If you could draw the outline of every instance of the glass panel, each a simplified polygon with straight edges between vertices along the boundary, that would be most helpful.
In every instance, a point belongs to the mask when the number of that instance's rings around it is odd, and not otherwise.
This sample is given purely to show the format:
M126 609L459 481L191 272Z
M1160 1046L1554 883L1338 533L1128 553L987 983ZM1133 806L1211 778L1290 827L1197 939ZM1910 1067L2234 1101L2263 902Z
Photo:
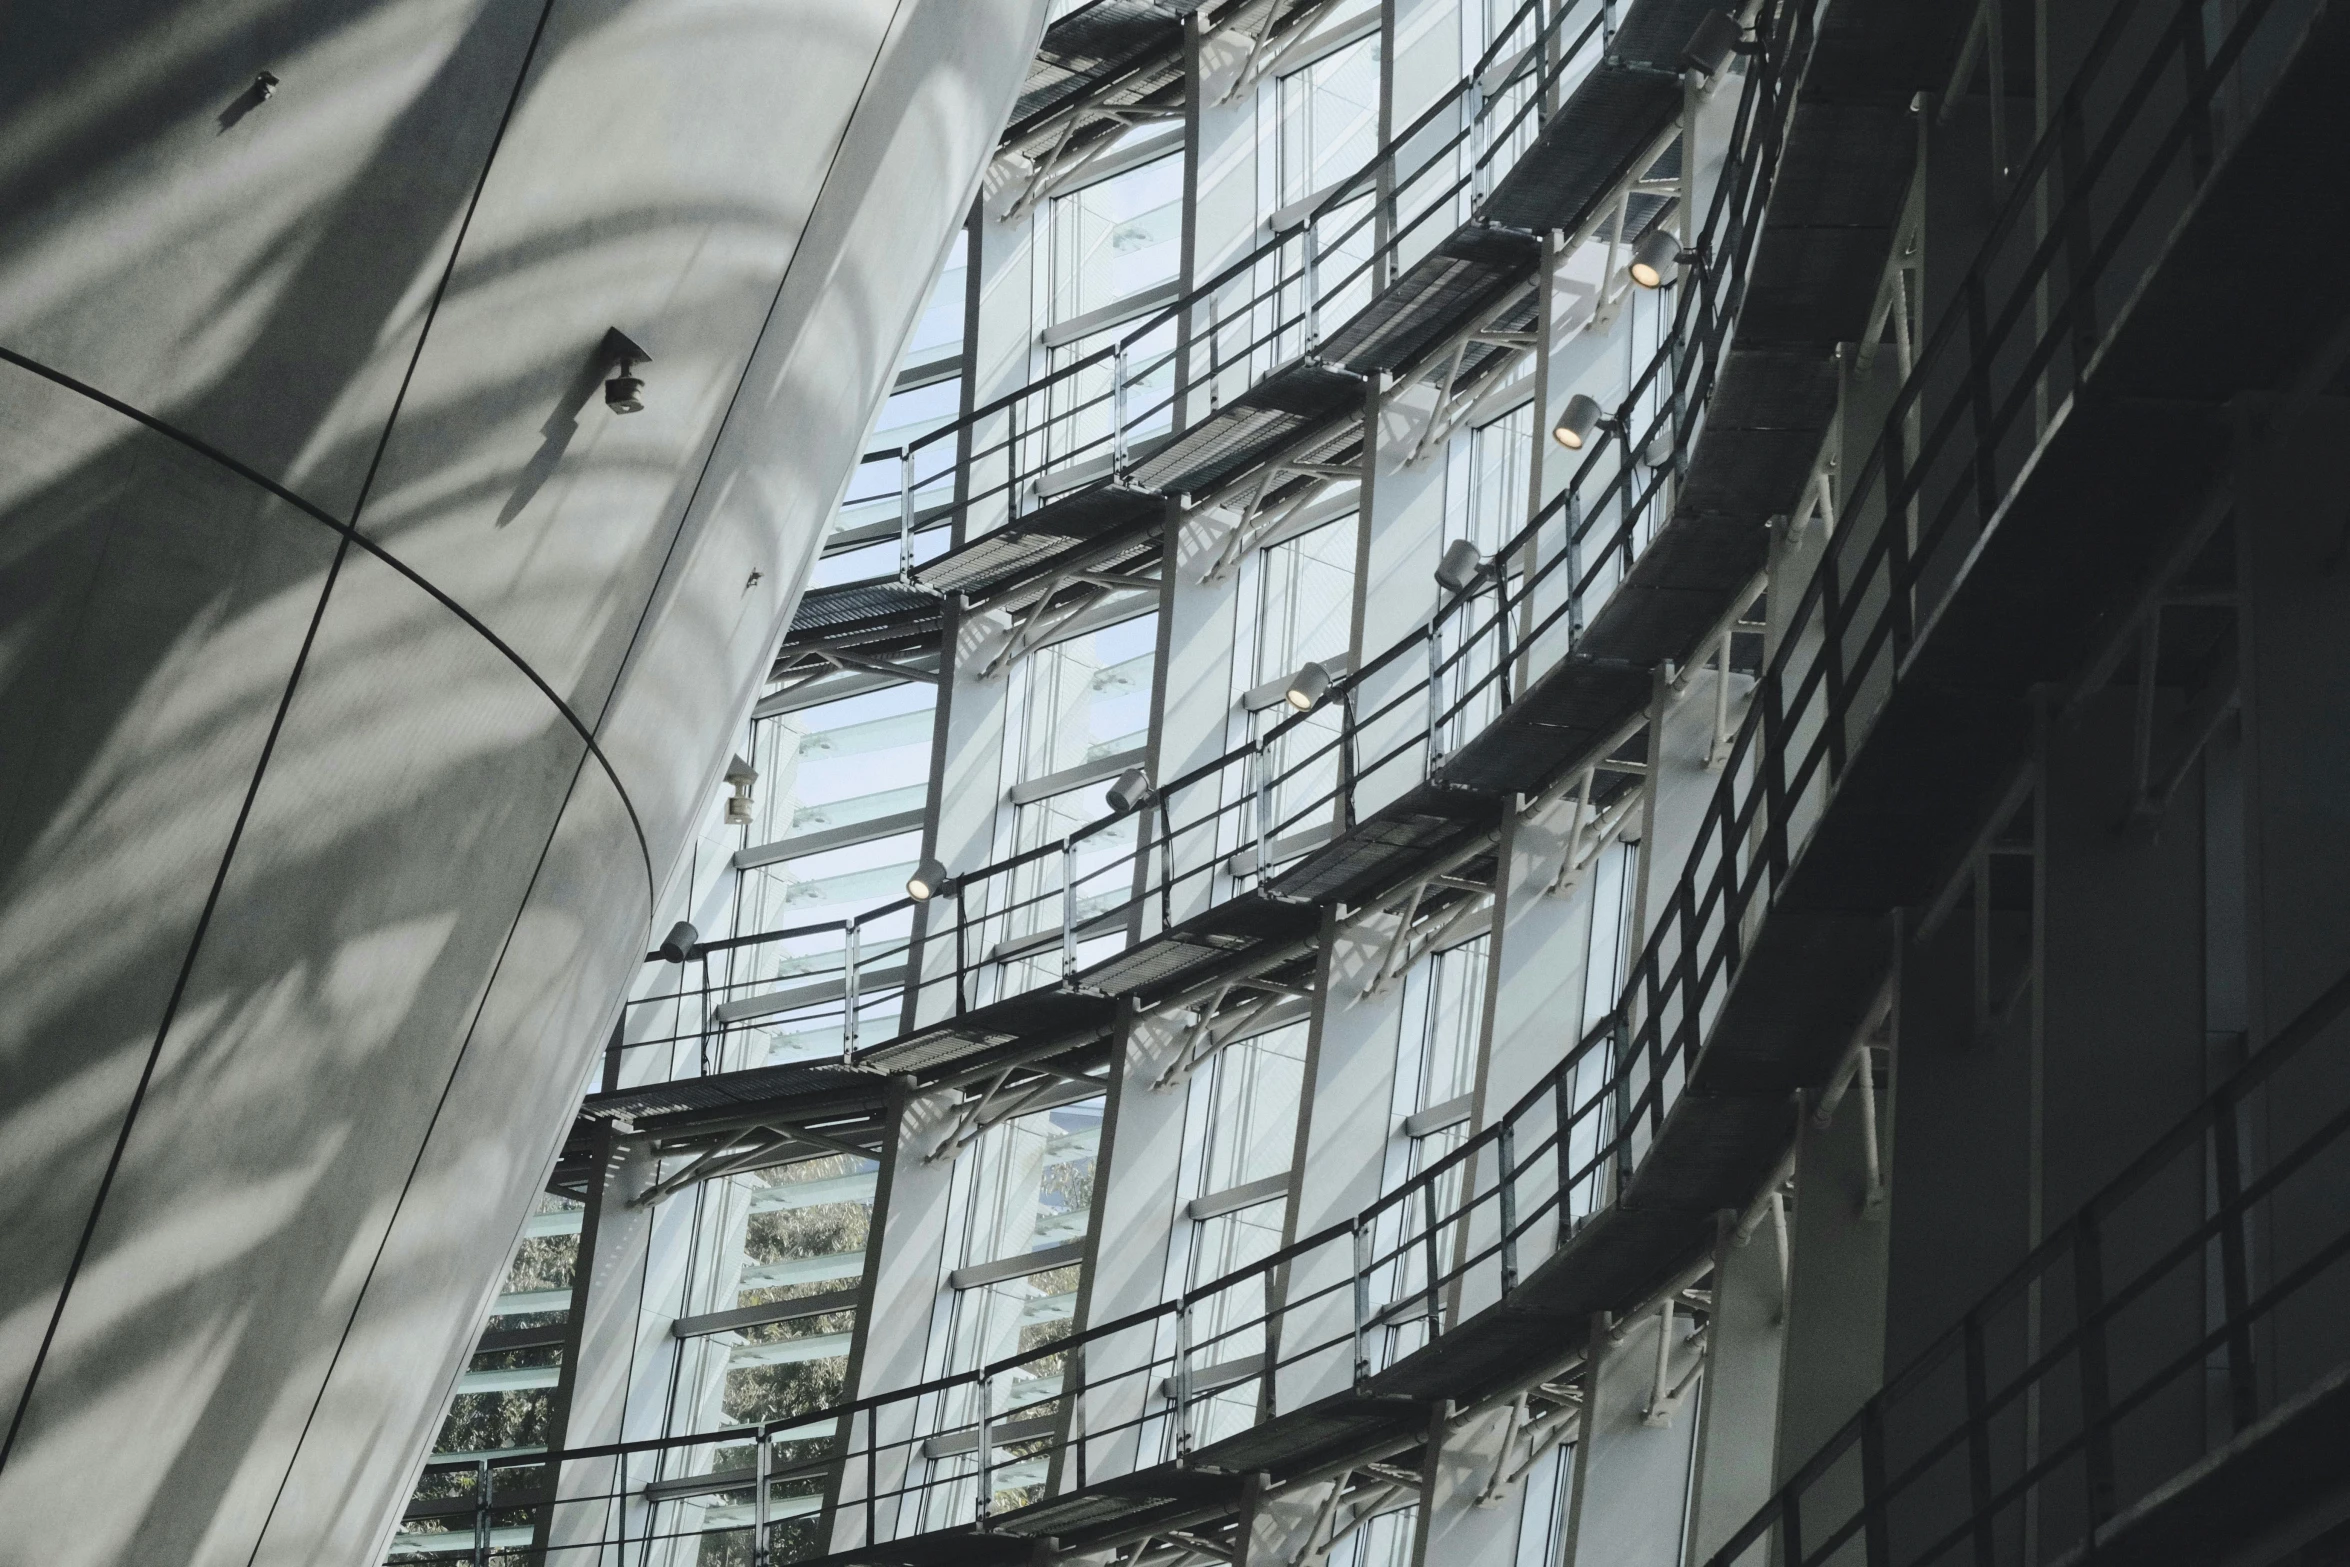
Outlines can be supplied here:
M957 1266L972 1266L1079 1241L1088 1233L1103 1105L1099 1098L1003 1122L986 1130L964 1157L963 1226ZM1069 1335L1082 1271L1076 1264L961 1291L954 1300L942 1374L968 1371L1019 1352L1041 1349ZM1062 1357L1048 1354L998 1379L989 1394L990 1425L1059 1413ZM926 1528L968 1522L973 1514L980 1466L977 1452L933 1458L922 1508ZM1042 1492L1046 1440L1032 1438L1004 1443L993 1450L988 1476L995 1509L1022 1505ZM966 1385L943 1394L938 1430L976 1427L981 1413L978 1387Z
M1050 296L1045 314L1046 324L1063 323L1178 277L1182 220L1183 159L1174 155L1088 185L1050 203Z
M762 1174L752 1182L743 1223L736 1305L762 1305L856 1288L870 1231L876 1163L836 1156L810 1160ZM844 1396L846 1358L856 1313L845 1310L785 1323L763 1324L735 1331L718 1416L727 1423L778 1420L832 1403Z
M1347 517L1261 551L1253 686L1290 677L1309 659L1327 662L1347 652L1350 643L1357 522ZM1331 704L1288 731L1272 745L1274 835L1283 837L1332 820L1342 761L1336 744L1343 729L1343 710ZM1292 716L1284 704L1261 712L1253 720L1260 733Z
M1158 621L1153 612L1039 648L1021 659L1012 695L1018 748L1009 771L1018 782L1029 782L1101 757L1141 747L1147 738Z
M1201 1158L1195 1196L1208 1196L1289 1171L1293 1161L1309 1028L1303 1020L1226 1046L1209 1064ZM1187 1284L1195 1288L1272 1255L1281 1245L1288 1204L1284 1195L1194 1223ZM1190 1324L1194 1376L1265 1353L1266 1282L1260 1277L1201 1300ZM1263 1382L1253 1376L1199 1396L1189 1412L1195 1447L1235 1433L1254 1422Z

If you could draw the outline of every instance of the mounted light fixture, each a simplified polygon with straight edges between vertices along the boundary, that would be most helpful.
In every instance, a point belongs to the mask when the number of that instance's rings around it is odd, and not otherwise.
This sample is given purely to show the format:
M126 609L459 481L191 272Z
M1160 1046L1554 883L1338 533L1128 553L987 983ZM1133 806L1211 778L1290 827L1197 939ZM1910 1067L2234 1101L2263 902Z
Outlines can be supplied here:
M1435 571L1436 582L1453 595L1466 592L1482 578L1485 572L1485 562L1473 541L1459 538L1446 547Z
M1740 35L1738 24L1728 12L1708 11L1698 23L1685 47L1682 59L1685 65L1708 78L1718 75L1736 50Z
M1319 706L1327 697L1331 684L1331 675L1321 663L1310 661L1303 665L1291 679L1284 692L1284 699L1290 707L1299 712L1309 712Z
M1571 397L1552 433L1558 444L1570 450L1581 450L1600 423L1602 411L1598 401L1586 394L1579 393Z
M1644 289L1656 289L1670 284L1676 276L1682 253L1678 239L1667 229L1659 228L1652 231L1639 242L1627 269L1633 282Z
M698 928L689 921L682 920L676 923L657 949L659 956L668 962L682 964L692 956L699 943Z
M602 344L602 353L606 361L616 367L616 373L605 382L605 400L609 409L618 415L642 411L643 380L633 373L635 365L649 361L651 356L639 345L616 328L609 328Z
M725 822L729 825L749 825L752 820L751 810L753 803L752 787L758 778L757 772L738 754L733 757L724 778L732 789L725 808Z
M907 894L918 902L926 902L951 890L952 884L950 876L943 864L938 859L925 857L917 866L906 882Z
M1132 811L1145 804L1151 799L1153 792L1148 775L1141 768L1129 768L1121 773L1106 792L1106 801L1112 810L1121 815Z

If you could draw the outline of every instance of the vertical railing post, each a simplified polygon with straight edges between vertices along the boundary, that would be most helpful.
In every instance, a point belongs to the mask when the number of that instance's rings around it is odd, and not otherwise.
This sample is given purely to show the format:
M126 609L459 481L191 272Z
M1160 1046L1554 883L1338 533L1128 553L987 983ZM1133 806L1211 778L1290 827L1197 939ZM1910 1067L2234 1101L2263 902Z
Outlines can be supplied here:
M1220 353L1220 307L1221 289L1210 291L1208 302L1208 370L1207 377L1208 407L1211 414L1217 412L1220 401L1221 362Z
M1112 410L1113 425L1112 450L1112 472L1123 476L1127 467L1127 345L1122 339L1113 349L1113 387Z
M1359 734L1355 685L1350 683L1342 690L1341 701L1339 752L1339 830L1351 830L1357 823L1355 802L1359 753Z
M488 1567L491 1546L493 1473L487 1459L479 1460L476 1474L474 1546L472 1560L475 1567Z
M1469 120L1467 150L1470 161L1469 181L1470 211L1468 216L1473 218L1477 207L1484 198L1489 127L1482 78L1473 76L1468 80L1464 101Z
M1895 676L1911 645L1913 620L1914 477L1910 471L1906 446L1907 418L1897 394L1892 417L1888 418L1883 441L1883 527L1887 535L1886 568L1888 611L1894 621L1889 646Z
M2065 233L2065 263L2068 288L2065 306L2074 385L2081 385L2097 340L2097 317L2089 205L2083 170L2086 154L2078 84L2065 96L2058 110L2058 158L2063 188L2062 220Z
M1005 408L1006 425L1005 456L1005 500L1007 515L1015 520L1020 514L1020 452L1019 413L1021 398L1015 395Z
M1570 1081L1572 1073L1561 1069L1554 1079L1556 1184L1557 1244L1562 1247L1572 1233L1573 1223L1570 1200L1570 1184L1572 1172L1570 1133L1572 1110Z
M1303 227L1304 342L1301 352L1311 353L1319 344L1319 262L1315 223L1310 219Z
M1499 1241L1501 1294L1506 1296L1516 1287L1517 1279L1515 1122L1505 1117L1498 1127L1496 1145L1497 1169L1497 1198L1500 1233Z
M964 886L958 881L953 890L955 901L955 950L954 955L955 1015L959 1017L969 1008L966 978L968 969L967 946L967 909Z
M2232 1429L2241 1433L2257 1419L2258 1407L2248 1293L2248 1261L2246 1252L2237 1103L2224 1099L2216 1108L2213 1124L2214 1187L2221 1224L2218 1240L2228 1364Z
M915 487L913 447L909 444L901 446L900 461L901 499L899 579L902 585L912 586L914 565L914 493Z
M1568 603L1566 618L1569 648L1579 646L1584 623L1583 564L1582 534L1583 514L1579 490L1570 490L1561 511L1565 530L1565 545Z
M984 1369L976 1374L979 1407L977 1427L978 1486L975 1501L975 1522L983 1531L987 1526L992 1505L993 1487L992 1378Z
M858 1019L861 934L857 920L851 919L846 924L844 932L843 1064L855 1065L858 1038Z
M1061 857L1063 881L1061 951L1064 986L1073 985L1077 970L1076 915L1077 904L1076 885L1076 840L1072 835L1063 840Z
M1191 1302L1180 1294L1175 1301L1175 1327L1176 1341L1170 1382L1173 1407L1175 1448L1174 1461L1178 1468L1188 1467L1192 1444L1190 1409Z
M1818 601L1822 635L1818 656L1827 660L1822 683L1826 708L1823 725L1827 746L1828 782L1831 786L1840 779L1845 765L1847 704L1846 700L1845 637L1848 627L1844 610L1839 552L1845 540L1832 529L1817 571L1822 590Z
M1269 823L1271 813L1270 786L1269 736L1260 738L1250 756L1252 783L1256 873L1258 890L1263 891L1271 882Z
M1963 1318L1970 1510L1974 1567L1995 1567L1991 1449L1988 1421L1988 1377L1982 1322L1972 1309Z
M1370 1278L1370 1234L1359 1211L1352 1221L1351 1244L1353 1323L1352 1339L1354 1388L1358 1394L1365 1390L1370 1376L1370 1365L1367 1348Z
M768 1567L770 1556L769 1492L772 1456L767 1423L763 1421L757 1425L754 1472L752 1567Z
M866 1514L867 1530L866 1543L870 1545L878 1542L878 1450L880 1444L878 1427L879 1405L875 1404L866 1409L866 1427L867 1443L865 1473L866 1477Z
M1761 755L1756 766L1765 792L1764 817L1765 860L1768 868L1769 889L1765 894L1766 902L1784 882L1788 871L1787 731L1782 680L1767 673L1763 681L1765 702Z
M1431 1344L1440 1335L1440 1251L1436 1180L1428 1179L1423 1182L1424 1256L1425 1277L1424 1300L1428 1340Z
M1979 527L1987 528L1996 512L1999 493L1989 373L1989 346L1987 334L1987 311L1982 274L1978 267L1969 271L1964 282L1968 353L1968 387L1971 426L1974 438L1975 492Z
M1804 1561L1800 1515L1799 1493L1791 1486L1784 1494L1780 1504L1780 1543L1779 1562L1786 1567L1803 1567Z
M1428 724L1426 744L1426 776L1432 780L1443 755L1444 705L1442 686L1443 614L1440 596L1438 607L1431 614L1426 638L1428 650L1427 701Z
M1610 1133L1614 1178L1610 1201L1620 1201L1632 1178L1632 1153L1630 1139L1632 1100L1629 1073L1631 1043L1628 1018L1619 1014L1611 1030L1610 1065L1613 1111ZM1656 1021L1653 1014L1643 1022L1643 1027L1655 1027ZM1654 969L1647 969L1648 976L1653 977Z
M2079 1337L2079 1374L2088 1524L2091 1531L2114 1515L2115 1483L2103 1283L2100 1223L2094 1205L2083 1208L2075 1221L2074 1242L2075 1304Z
M1871 1396L1861 1408L1861 1453L1863 1532L1866 1567L1892 1567L1888 1522L1882 1401L1880 1396Z
M1173 883L1175 876L1172 849L1172 834L1171 806L1165 793L1159 791L1156 801L1160 830L1160 914L1162 931L1171 929L1174 923L1172 900Z
M1075 1468L1075 1489L1082 1492L1088 1484L1087 1439L1085 1425L1085 1341L1079 1340L1070 1352L1066 1363L1064 1396L1069 1400L1070 1420L1070 1445L1074 1452Z
M2173 24L2181 30L2181 58L2185 77L2191 168L2198 187L2210 172L2215 150L2212 89L2203 20L2204 6L2201 0L2181 0Z

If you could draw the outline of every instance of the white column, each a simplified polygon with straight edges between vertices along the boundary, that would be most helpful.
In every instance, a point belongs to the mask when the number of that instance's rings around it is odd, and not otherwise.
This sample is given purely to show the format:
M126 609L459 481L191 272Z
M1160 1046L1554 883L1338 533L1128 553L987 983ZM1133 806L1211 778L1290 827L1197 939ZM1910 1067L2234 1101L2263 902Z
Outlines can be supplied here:
M1611 1334L1594 1329L1590 1352L1596 1359L1586 1378L1586 1396L1562 1567L1677 1567L1691 1452L1691 1417L1685 1408L1654 1424L1650 1414L1656 1394L1663 1313L1651 1310ZM1686 1314L1674 1315L1666 1366L1667 1390L1686 1371L1692 1352L1685 1342L1690 1324Z

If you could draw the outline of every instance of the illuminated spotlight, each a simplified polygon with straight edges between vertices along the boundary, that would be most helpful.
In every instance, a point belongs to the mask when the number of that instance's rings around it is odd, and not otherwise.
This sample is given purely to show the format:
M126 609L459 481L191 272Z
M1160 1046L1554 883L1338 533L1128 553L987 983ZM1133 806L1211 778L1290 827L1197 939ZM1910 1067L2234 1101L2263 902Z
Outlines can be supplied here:
M927 902L951 889L951 880L945 866L935 858L924 858L906 881L906 889L909 896L919 902Z
M1485 563L1475 544L1467 539L1458 539L1446 547L1435 572L1437 583L1451 593L1457 594L1467 591L1479 581L1484 573Z
M1106 800L1111 809L1118 814L1128 813L1148 802L1152 795L1152 788L1147 774L1141 768L1129 768L1122 772L1112 784L1106 794Z
M1579 393L1571 397L1552 433L1557 443L1570 450L1581 450L1600 423L1602 411L1597 401L1588 395Z
M1331 684L1331 675L1321 663L1309 661L1300 668L1288 683L1283 696L1290 707L1300 712L1310 712L1326 700Z
M1667 229L1659 228L1650 232L1636 247L1627 270L1634 283L1645 289L1655 289L1670 283L1676 274L1681 256L1679 240Z

